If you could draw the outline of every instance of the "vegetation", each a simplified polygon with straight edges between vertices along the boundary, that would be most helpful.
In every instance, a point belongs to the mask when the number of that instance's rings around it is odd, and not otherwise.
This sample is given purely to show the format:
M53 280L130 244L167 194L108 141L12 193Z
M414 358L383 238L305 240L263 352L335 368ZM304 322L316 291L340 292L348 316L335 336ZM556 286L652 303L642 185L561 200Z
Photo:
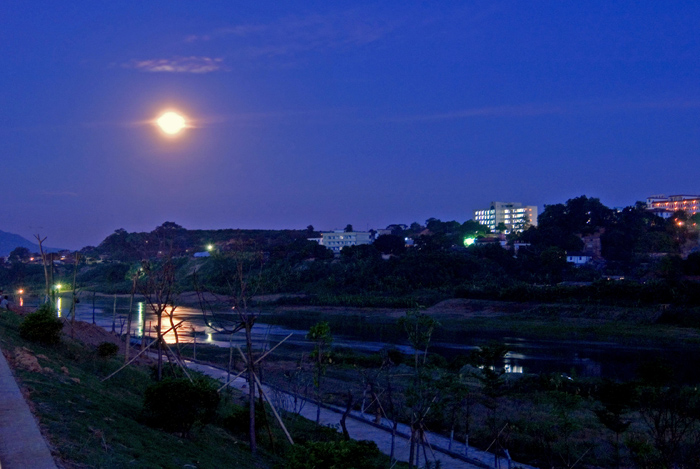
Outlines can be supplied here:
M321 469L383 469L386 465L386 459L379 451L375 443L365 441L351 441L307 442L293 447L287 457L284 465L285 469L306 469L310 468Z
M47 345L55 345L60 342L63 325L62 321L57 318L55 312L49 303L44 303L34 312L28 315L22 322L19 329L20 336L27 340Z
M30 370L17 359L15 373L20 385L29 399L58 461L67 467L123 467L134 466L146 468L217 467L263 468L282 467L297 467L306 455L318 461L329 461L328 456L338 451L353 458L336 467L388 467L387 459L372 444L356 442L342 442L342 435L333 429L323 428L316 430L315 424L294 414L283 413L286 425L299 445L292 448L276 426L265 424L270 421L269 406L259 406L258 410L266 438L262 439L257 456L251 456L247 443L247 409L237 404L240 395L219 395L208 378L200 377L191 382L187 379L170 376L160 382L154 381L153 373L147 367L129 366L105 381L123 363L121 358L99 358L93 349L66 337L57 347L24 341L19 334L21 319L13 313L0 315L0 345L8 357L20 352L39 359L40 369ZM245 423L241 426L231 425L231 416L242 415ZM324 446L313 442L329 442Z
M109 342L103 342L98 345L97 350L97 355L102 358L111 358L117 355L119 348L116 344Z
M192 381L187 378L168 378L150 385L146 388L144 398L143 416L146 422L153 427L187 436L195 424L204 425L213 421L220 399L216 385L210 379L202 378Z

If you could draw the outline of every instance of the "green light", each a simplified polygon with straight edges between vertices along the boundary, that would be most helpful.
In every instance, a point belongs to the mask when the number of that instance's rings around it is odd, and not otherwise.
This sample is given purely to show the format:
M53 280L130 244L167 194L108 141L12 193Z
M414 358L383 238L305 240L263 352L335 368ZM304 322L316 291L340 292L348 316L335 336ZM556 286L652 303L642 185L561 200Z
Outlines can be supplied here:
M467 247L473 244L475 244L474 243L476 239L475 237L467 237L469 238L464 238L464 240L463 242L465 247Z

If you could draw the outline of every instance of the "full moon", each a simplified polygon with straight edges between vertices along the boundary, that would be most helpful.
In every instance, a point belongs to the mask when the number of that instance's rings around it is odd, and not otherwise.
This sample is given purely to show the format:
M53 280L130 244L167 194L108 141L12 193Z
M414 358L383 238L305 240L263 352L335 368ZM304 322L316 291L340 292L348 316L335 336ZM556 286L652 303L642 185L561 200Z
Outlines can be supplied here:
M177 113L172 111L168 111L161 115L156 121L157 125L161 128L162 131L170 135L174 135L178 133L186 127L186 122L185 118L181 115Z

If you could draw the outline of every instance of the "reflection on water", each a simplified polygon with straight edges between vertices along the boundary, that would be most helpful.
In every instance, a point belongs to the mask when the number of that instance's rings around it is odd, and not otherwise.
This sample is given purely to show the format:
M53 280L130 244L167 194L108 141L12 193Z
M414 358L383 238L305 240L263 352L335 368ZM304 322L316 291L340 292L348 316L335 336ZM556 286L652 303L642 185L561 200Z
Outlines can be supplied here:
M697 383L696 369L700 368L700 356L687 348L670 349L620 346L616 344L595 342L530 340L517 337L492 337L486 335L478 337L461 337L457 340L433 343L430 350L438 353L449 360L460 355L467 355L480 346L495 340L505 343L510 350L502 364L507 373L557 373L587 377L602 377L624 380L634 379L639 364L661 358L672 366L679 382ZM356 351L375 352L388 347L396 348L405 354L412 354L413 350L406 343L404 335L388 330L394 325L382 324L384 337L377 334L378 325L353 317L344 317L346 328L336 322L338 329L334 329L334 347L345 347ZM186 324L177 331L180 343L196 341L228 348L230 335L207 326L200 309L181 306L176 309L173 319L175 323L185 320ZM254 346L261 348L267 344L274 344L289 334L293 334L286 344L302 347L311 347L306 339L306 325L290 316L289 321L279 325L268 325L260 321L285 319L263 314L253 329ZM148 305L141 301L135 304L134 312L138 319L132 322L132 337L154 336L157 319ZM95 299L94 312L95 324L111 331L114 304L110 296ZM116 333L126 333L129 304L129 297L119 297L116 304ZM93 307L89 300L75 304L76 319L92 323ZM68 296L65 302L58 298L56 304L59 317L68 315L72 301ZM221 313L221 317L228 318L228 328L235 323L238 316L229 311ZM245 346L244 334L240 333L233 336L232 345ZM163 332L171 328L170 317L163 315ZM22 303L28 306L38 306L39 299L28 300ZM170 343L175 342L175 334L171 331L164 338Z

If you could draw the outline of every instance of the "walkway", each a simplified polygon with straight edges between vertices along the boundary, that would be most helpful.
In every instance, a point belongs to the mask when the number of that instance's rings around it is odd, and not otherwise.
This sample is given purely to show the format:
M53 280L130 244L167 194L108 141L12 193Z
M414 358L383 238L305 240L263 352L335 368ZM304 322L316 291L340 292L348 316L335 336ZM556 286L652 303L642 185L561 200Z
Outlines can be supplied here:
M448 438L432 433L427 433L427 439L432 449L428 449L428 461L441 461L441 467L445 469L477 469L497 467L501 469L509 468L508 461L502 458L499 460L500 466L495 466L494 454L468 447L468 457L464 457L465 445L461 443L453 442L453 453L447 450L449 442ZM353 411L346 421L346 426L351 437L356 440L369 440L375 442L380 450L388 456L391 452L391 427L389 421L383 421L381 425L377 425L367 420L357 411ZM409 426L399 423L394 452L396 458L402 461L408 461L409 451L409 441L407 437L410 433ZM324 425L340 429L339 421L342 414L341 409L323 405L321 409L320 422ZM186 366L224 382L227 378L227 371L211 366L188 361ZM264 389L270 398L277 402L277 406L287 410L292 410L294 406L292 395L275 391L264 385ZM315 422L317 410L316 404L311 401L304 401L299 412L304 417ZM228 385L240 390L247 390L247 380L239 378ZM530 466L511 462L510 468L535 469ZM421 450L421 466L423 466L424 457Z
M4 355L0 351L0 468L5 469L57 469L47 445L29 408L11 372Z

